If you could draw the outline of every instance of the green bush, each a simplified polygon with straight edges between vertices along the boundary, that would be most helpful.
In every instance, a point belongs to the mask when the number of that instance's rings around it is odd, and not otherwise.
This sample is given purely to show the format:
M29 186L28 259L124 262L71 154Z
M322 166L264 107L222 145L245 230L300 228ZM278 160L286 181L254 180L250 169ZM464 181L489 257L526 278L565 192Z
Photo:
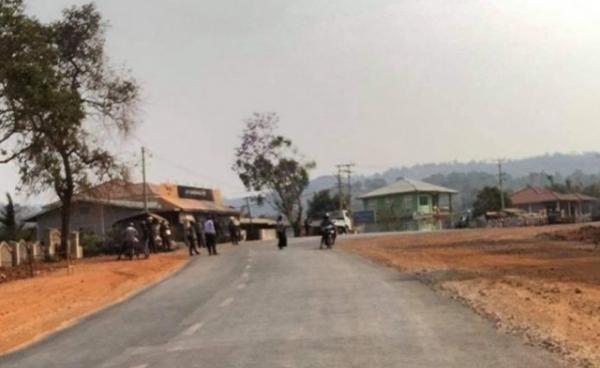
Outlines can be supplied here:
M80 233L80 244L83 249L83 253L84 257L92 257L100 255L103 253L103 245L104 241L101 237L95 234L91 233Z

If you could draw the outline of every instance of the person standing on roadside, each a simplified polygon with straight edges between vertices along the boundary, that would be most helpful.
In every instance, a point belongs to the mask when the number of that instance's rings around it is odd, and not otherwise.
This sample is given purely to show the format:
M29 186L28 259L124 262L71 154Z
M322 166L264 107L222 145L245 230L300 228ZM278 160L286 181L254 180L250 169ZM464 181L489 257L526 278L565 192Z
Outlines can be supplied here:
M187 221L186 224L185 234L189 249L189 255L192 256L195 254L198 255L200 254L197 247L197 242L196 233L191 223L192 222Z
M308 217L307 217L304 222L305 234L306 237L310 236L310 222Z
M215 225L214 216L211 215L204 223L204 232L206 239L207 247L210 255L218 255L216 247L216 240L217 234Z
M118 256L118 260L120 260L123 254L128 253L130 249L135 249L139 241L139 235L137 230L133 222L128 224L128 225L124 231L124 239ZM139 253L138 256L139 259Z
M171 249L171 238L172 232L168 223L165 219L160 224L160 235L161 237L166 251L170 251Z
M197 241L200 248L205 247L206 247L206 238L204 232L204 227L203 223L200 219L196 219L198 220L194 223L194 228L196 232Z
M238 228L233 217L231 217L229 221L228 228L230 235L232 245L238 245L239 243L239 233Z
M155 253L157 252L155 240L156 240L154 228L154 220L152 217L148 216L145 222L145 228L144 230L147 237L147 243L151 253Z
M276 230L278 241L278 246L280 250L281 250L287 246L287 239L286 228L285 224L283 220L283 216L279 215L276 226Z

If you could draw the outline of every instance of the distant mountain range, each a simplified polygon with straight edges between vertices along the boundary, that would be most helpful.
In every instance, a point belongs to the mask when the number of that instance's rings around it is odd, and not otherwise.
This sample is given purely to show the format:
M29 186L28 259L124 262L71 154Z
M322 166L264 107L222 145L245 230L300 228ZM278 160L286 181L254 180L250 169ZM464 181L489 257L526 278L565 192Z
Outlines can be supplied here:
M428 163L389 169L383 172L370 175L357 175L352 178L353 196L362 194L394 182L402 177L427 181L435 184L448 186L461 192L457 199L457 208L461 209L469 207L477 191L485 185L495 185L498 172L498 162L486 161ZM588 182L593 175L600 174L600 153L594 152L569 154L559 153L543 155L520 159L508 159L503 161L502 166L506 181L506 188L509 190L529 184L541 185L540 178L551 175L558 181L575 174L585 177ZM305 192L304 197L306 201L317 191L337 188L337 178L332 175L313 178ZM273 216L277 213L267 205L261 206L251 205L253 216ZM237 208L245 207L245 199L226 199L227 204ZM360 207L359 203L353 201L353 207Z

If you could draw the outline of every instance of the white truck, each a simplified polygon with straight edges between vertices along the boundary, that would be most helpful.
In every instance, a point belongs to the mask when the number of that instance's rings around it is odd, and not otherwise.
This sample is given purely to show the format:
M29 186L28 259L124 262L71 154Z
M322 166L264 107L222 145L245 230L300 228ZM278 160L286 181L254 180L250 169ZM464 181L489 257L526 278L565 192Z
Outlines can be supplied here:
M347 210L336 211L328 212L330 219L334 224L336 228L338 234L342 234L351 233L353 230L352 221ZM314 228L320 228L320 226L322 219L314 219L310 222L310 226Z

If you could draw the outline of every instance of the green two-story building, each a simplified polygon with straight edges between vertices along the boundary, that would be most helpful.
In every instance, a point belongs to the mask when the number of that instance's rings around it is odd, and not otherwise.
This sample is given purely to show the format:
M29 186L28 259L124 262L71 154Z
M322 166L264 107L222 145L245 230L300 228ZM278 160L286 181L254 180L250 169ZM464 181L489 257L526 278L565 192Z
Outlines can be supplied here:
M452 196L459 193L455 190L420 181L407 179L402 179L392 184L363 195L359 197L363 202L364 210L373 212L374 223L366 224L366 231L401 231L432 230L441 229L450 225L452 210Z

